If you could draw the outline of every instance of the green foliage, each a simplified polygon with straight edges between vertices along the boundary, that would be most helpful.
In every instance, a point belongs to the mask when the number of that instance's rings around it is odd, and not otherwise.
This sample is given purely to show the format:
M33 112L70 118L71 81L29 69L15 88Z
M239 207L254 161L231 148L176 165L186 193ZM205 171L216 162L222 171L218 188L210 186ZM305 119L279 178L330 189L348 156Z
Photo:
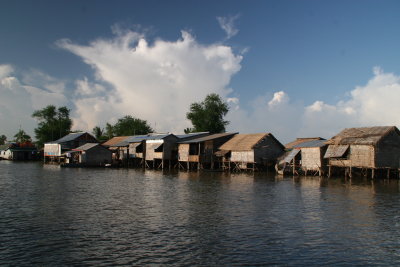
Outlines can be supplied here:
M190 107L190 111L186 115L187 119L191 120L193 128L189 128L185 129L185 133L194 132L203 132L207 131L211 133L218 133L225 132L225 126L229 124L229 121L224 121L224 116L228 113L229 109L228 104L222 100L218 94L210 94L206 96L204 101L200 103L192 103Z
M105 133L108 139L111 139L113 136L114 138L113 127L110 123L107 123L106 126L106 133Z
M109 139L111 138L108 138L104 133L104 129L103 129L98 126L97 126L93 128L92 132L95 136L98 141L100 142L104 142L108 140Z
M4 145L7 139L8 138L4 135L1 135L0 138L0 145Z
M38 146L43 146L43 144L47 142L56 140L70 133L72 125L72 121L69 117L70 110L64 106L57 109L54 105L50 105L40 110L34 111L32 117L38 120L38 127L34 129L36 138Z
M113 127L113 131L112 131L115 136L123 136L136 135L147 134L153 131L153 130L147 123L147 121L132 117L133 116L126 116L124 117L119 119L115 125Z
M31 142L31 137L29 135L28 136L24 130L20 129L17 133L17 134L14 135L15 139L15 142L20 143Z
M103 129L97 126L93 128L92 132L95 136L97 140L98 139L102 136L103 136Z

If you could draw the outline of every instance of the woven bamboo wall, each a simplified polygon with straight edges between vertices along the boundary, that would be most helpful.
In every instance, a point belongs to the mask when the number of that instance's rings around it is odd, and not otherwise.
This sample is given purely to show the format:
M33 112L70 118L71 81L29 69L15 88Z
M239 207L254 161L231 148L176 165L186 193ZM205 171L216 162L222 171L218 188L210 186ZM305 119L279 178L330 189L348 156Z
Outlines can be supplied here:
M320 147L312 147L310 148L301 148L301 164L302 168L309 170L319 170L319 168L323 166L322 162L321 149Z
M179 161L186 161L184 162L188 161L189 157L189 149L190 145L188 144L179 144L178 149L178 157Z

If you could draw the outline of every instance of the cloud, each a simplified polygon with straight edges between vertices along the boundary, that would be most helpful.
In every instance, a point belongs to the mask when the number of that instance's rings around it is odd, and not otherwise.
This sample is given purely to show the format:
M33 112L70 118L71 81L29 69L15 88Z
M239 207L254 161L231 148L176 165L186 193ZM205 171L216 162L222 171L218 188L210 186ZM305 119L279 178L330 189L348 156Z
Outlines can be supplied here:
M317 100L313 103L309 105L305 105L301 102L292 102L286 92L280 91L262 96L255 97L249 108L245 109L239 106L239 99L228 115L231 122L229 130L239 130L242 132L272 132L276 137L284 142L288 142L297 137L311 137L318 136L329 138L336 134L344 128L352 127L383 126L388 125L400 126L400 105L397 103L400 98L400 77L392 73L385 73L380 67L375 67L373 71L373 77L363 86L357 86L348 92L349 99L336 102L338 103L328 104L321 100Z
M10 141L20 127L33 137L33 130L36 126L36 121L30 117L34 110L42 108L47 105L52 104L59 105L67 103L67 101L62 87L59 82L49 76L45 76L41 75L37 76L38 72L34 71L24 73L30 77L33 84L29 85L21 82L19 78L15 74L14 68L10 65L0 65L0 123L2 132L0 134L5 134ZM31 85L35 84L34 81L47 84L47 88L39 88Z
M226 39L229 39L235 36L239 31L234 25L236 20L241 16L237 15L234 15L236 16L221 17L217 17L218 22L221 28L225 31L226 35Z
M150 45L143 34L130 31L117 31L114 38L96 40L87 45L79 45L67 40L61 40L57 42L58 46L75 54L95 70L96 81L90 81L86 79L77 82L77 93L80 97L75 102L76 110L74 121L76 127L83 129L91 129L100 123L115 121L119 117L126 115L132 115L146 120L158 131L169 131L180 132L191 125L185 116L191 103L201 100L209 93L217 93L226 98L231 91L228 86L233 75L239 71L241 67L242 56L233 52L231 47L218 44L203 45L198 42L187 32L183 31L181 38L175 41L156 40ZM93 114L93 106L96 106L96 115Z

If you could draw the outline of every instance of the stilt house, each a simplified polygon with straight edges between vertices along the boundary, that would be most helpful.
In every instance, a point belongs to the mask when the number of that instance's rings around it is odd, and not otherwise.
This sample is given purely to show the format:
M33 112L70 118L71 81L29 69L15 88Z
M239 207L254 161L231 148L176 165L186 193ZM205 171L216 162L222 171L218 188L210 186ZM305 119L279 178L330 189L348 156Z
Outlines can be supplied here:
M79 166L104 166L112 163L112 151L101 145L96 143L88 143L84 145L74 149L65 153L66 155L66 164L75 164Z
M214 154L222 144L223 144L233 137L236 133L220 133L206 136L185 141L180 141L178 145L178 152L179 168L185 168L189 169L192 167L199 169L204 168L209 168L213 169L216 158Z
M165 163L168 163L170 167L172 163L177 157L176 145L179 139L178 137L173 134L162 134L160 135L153 135L146 137L145 142L145 162L147 167L160 168L164 168Z
M234 170L247 169L254 169L258 166L269 166L274 165L278 157L284 153L284 146L270 133L259 133L257 134L238 134L222 145L216 155L220 157L223 168L233 168Z
M292 149L286 153L279 161L277 168L278 172L282 173L285 172L289 172L295 174L299 174L301 172L307 175L308 173L321 176L325 171L327 165L327 161L324 157L325 152L327 148L326 140L322 138L298 138L297 140L286 145L286 147L291 147Z
M349 174L351 177L351 168L358 168L366 171L371 170L373 176L376 169L387 169L389 174L390 169L394 169L398 170L400 167L400 133L398 128L394 126L382 126L380 127L372 127L350 128L345 129L335 136L330 139L327 143L329 145L324 157L329 160L329 171L332 168L344 168L350 172Z
M131 137L129 136L116 136L103 143L102 145L112 151L112 155L113 163L115 163L123 161L127 159L128 155L127 148L129 144L123 143L123 142L129 138Z
M28 142L27 143L21 144L17 143L13 143L4 145L0 145L0 159L15 160L34 160L38 159L38 153L37 149L32 143Z
M55 141L44 144L44 157L45 161L49 159L52 160L56 160L60 161L63 153L83 145L87 143L98 143L97 139L90 134L86 132L80 132L76 133L71 133Z

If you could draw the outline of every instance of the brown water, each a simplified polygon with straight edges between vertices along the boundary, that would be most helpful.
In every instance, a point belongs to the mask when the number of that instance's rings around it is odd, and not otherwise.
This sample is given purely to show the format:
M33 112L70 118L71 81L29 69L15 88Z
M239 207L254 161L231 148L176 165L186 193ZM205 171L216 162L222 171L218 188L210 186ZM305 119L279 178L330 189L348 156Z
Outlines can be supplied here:
M249 174L235 174L204 172L170 172L117 169L66 169L38 163L16 163L0 160L0 265L23 266L67 266L166 265L210 266L233 265L319 265L339 266L384 265L400 265L400 203L399 182L395 180L381 180L355 179L348 181L339 178L323 179L314 177L296 178L280 178L263 173Z

